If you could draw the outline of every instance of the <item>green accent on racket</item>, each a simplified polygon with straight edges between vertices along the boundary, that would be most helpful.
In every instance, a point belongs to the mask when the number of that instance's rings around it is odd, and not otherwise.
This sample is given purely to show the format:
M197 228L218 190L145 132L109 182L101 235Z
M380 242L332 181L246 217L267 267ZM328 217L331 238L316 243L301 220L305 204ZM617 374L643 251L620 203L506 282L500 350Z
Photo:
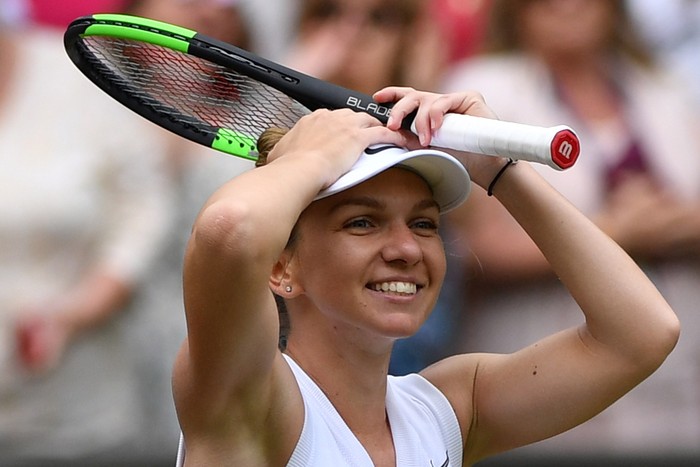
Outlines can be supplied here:
M257 161L257 143L256 139L236 131L224 128L220 128L217 133L212 143L212 148L232 155L254 161Z
M97 14L92 17L100 21L109 21L118 23L127 19L133 22L128 26L124 26L117 24L94 24L87 27L82 35L111 36L145 42L187 53L189 48L189 42L184 39L189 39L196 35L195 31L185 28L145 18L113 14Z

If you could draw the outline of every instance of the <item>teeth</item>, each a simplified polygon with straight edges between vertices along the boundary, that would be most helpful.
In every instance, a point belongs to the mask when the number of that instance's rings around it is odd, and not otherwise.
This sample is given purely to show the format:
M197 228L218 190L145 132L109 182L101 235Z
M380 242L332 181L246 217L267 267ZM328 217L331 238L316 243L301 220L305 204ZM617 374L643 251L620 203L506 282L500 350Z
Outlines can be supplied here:
M385 282L373 284L372 288L376 291L391 292L399 293L404 294L415 294L417 290L417 286L413 283L401 282Z

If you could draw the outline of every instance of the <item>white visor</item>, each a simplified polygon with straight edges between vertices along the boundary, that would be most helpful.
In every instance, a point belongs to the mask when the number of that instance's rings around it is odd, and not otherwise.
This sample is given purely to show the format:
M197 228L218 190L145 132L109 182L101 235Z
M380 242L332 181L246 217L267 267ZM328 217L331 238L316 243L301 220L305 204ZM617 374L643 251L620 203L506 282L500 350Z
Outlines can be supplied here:
M442 213L446 212L456 207L466 200L471 188L470 178L464 166L456 159L447 153L431 149L409 150L391 145L375 145L366 149L348 172L343 175L328 188L319 192L315 200L327 197L355 186L392 167L398 167L407 169L419 175L427 182Z

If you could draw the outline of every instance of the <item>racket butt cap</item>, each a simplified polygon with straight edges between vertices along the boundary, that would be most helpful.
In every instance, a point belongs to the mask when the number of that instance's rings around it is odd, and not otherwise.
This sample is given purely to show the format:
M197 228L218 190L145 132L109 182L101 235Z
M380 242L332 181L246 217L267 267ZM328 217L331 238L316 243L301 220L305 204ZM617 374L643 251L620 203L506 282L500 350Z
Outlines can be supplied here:
M557 167L562 170L567 169L573 166L578 158L580 151L580 141L574 132L569 127L564 127L556 133L550 146L551 156L552 160Z

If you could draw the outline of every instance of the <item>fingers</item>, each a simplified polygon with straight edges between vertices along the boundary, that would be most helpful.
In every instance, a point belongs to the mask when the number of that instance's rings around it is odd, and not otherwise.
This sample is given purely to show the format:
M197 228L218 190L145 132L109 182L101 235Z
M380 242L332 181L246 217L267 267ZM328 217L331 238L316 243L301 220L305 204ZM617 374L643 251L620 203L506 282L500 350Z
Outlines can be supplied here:
M382 103L395 102L387 124L388 129L398 130L406 117L415 112L413 123L421 145L428 146L434 132L441 126L446 113L453 113L466 114L489 118L496 118L496 116L486 104L484 98L480 93L473 91L445 94L418 91L412 88L404 87L387 87L374 94L374 99Z
M426 103L429 93L422 93L407 87L387 87L374 94L374 99L381 103L390 102L395 103L391 111L387 124L387 128L394 130L399 130L404 119L411 113L417 109L421 110L422 105Z
M67 339L67 335L58 322L48 316L34 315L23 318L17 325L15 331L18 358L25 369L29 371L39 373L53 368L61 357Z
M333 161L333 166L342 172L351 166L357 159L366 147L374 144L387 143L402 146L408 146L411 142L405 133L388 129L376 118L368 114L347 109L332 110L320 109L300 119L294 126L276 145L268 156L268 164L283 156L288 157L292 156L305 158L318 156L324 159Z

